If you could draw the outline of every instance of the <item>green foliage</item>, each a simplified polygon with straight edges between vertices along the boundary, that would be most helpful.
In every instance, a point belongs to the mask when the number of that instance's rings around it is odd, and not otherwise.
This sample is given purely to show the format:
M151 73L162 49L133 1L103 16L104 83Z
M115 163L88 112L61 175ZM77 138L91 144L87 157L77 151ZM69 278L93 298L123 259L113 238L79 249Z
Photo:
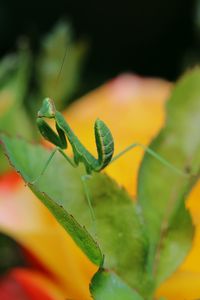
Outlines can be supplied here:
M40 96L40 100L48 96L56 100L56 106L60 109L70 100L76 90L77 90L80 78L80 72L82 68L83 62L87 49L87 44L83 41L74 42L73 34L72 29L70 25L63 22L59 22L55 27L52 32L43 39L40 53L36 61L36 77L37 83L39 90Z
M32 137L32 128L23 105L24 98L26 94L27 90L30 73L29 71L30 59L30 54L26 47L22 46L20 49L19 55L11 55L6 57L1 61L0 66L0 109L0 130L14 135L19 134L24 137L28 138ZM8 169L8 165L3 156L2 152L0 150L0 173Z
M55 101L59 107L64 107L77 91L83 62L86 52L86 44L82 41L74 42L71 26L64 22L60 22L47 37L42 40L41 48L38 54L34 56L29 50L27 41L20 41L18 53L7 56L0 61L0 130L13 135L19 135L31 139L38 137L38 132L35 125L35 119L38 108L44 97L48 96L55 97ZM6 171L8 165L0 154L0 172ZM64 62L65 51L69 52Z
M42 201L48 208L61 224L72 236L77 243L91 259L95 263L99 265L102 263L102 255L96 243L88 233L87 230L79 225L72 215L73 208L72 206L72 211L67 212L65 208L67 204L66 202L66 195L72 205L75 204L77 208L82 199L82 189L79 176L76 170L67 164L63 164L63 157L58 157L50 167L47 173L48 177L44 176L39 184L40 188L29 183L30 187L33 191ZM35 146L27 143L21 139L12 139L2 135L2 140L5 145L7 154L8 154L11 164L20 172L26 182L32 182L40 172L43 166L43 162L47 160L50 152L39 146ZM52 189L49 190L49 182L53 182L55 179L55 168L58 169L58 175L60 186L56 184L51 185ZM84 204L79 209L85 210ZM66 182L66 178L71 178L71 179ZM67 189L69 193L65 193ZM41 161L37 159L40 157ZM78 202L74 200L79 200L79 204ZM70 208L70 203L68 205Z
M17 55L9 56L4 59L0 65L0 103L1 107L0 130L5 130L9 133L15 135L20 133L24 137L31 137L31 127L23 106L23 101L27 91L30 74L29 66L30 64L30 52L25 48L20 50L18 57Z
M30 187L52 213L60 223L68 232L89 258L96 264L114 270L118 274L132 286L141 289L146 282L144 269L147 247L142 225L135 207L126 191L122 189L112 180L107 176L103 174L97 174L88 180L87 184L89 188L90 196L95 216L95 224L92 218L90 212L83 190L81 179L82 169L73 167L65 161L61 155L57 154L51 162L45 173L38 181L35 185L29 184ZM42 169L50 154L49 151L40 146L30 144L21 139L13 138L2 136L1 139L11 163L21 174L26 182L32 182L40 174ZM130 268L130 260L133 264L135 268ZM105 257L104 264L101 252ZM57 175L55 180L55 169Z
M95 215L95 226L97 239L101 248L102 252L105 256L104 263L104 267L115 272L132 287L141 290L146 283L145 272L145 267L147 251L147 244L146 237L143 230L143 226L140 220L140 215L130 197L125 190L121 188L112 180L103 174L95 174L92 179L88 183L92 205ZM134 268L130 268L130 260L134 266Z
M199 100L200 92L200 69L195 69L194 71L187 74L178 82L167 105L167 116L166 125L150 146L153 150L160 154L177 167L182 170L187 170L191 176L182 177L177 175L169 170L149 156L145 155L140 171L138 188L139 204L142 209L143 214L149 241L148 270L155 279L157 286L178 267L188 253L192 243L194 230L189 212L185 207L185 201L188 194L198 178L198 174L200 166L200 150L199 152L200 140L199 130L200 124L200 104ZM151 180L149 175L151 173Z
M183 172L186 176L175 173L153 157L146 153L140 168L138 180L138 204L133 203L131 198L125 190L117 185L113 180L104 174L97 173L86 181L95 218L94 220L89 209L81 179L85 171L81 167L73 168L60 153L56 154L43 175L39 177L50 155L50 151L41 146L31 144L22 139L9 137L1 133L1 140L5 152L14 168L21 174L27 184L79 246L93 263L101 268L95 275L91 283L90 289L94 299L119 299L152 300L155 295L156 288L176 270L186 256L192 244L194 229L190 215L185 205L186 198L199 177L200 161L200 154L199 150L200 140L199 130L200 126L200 69L195 69L183 77L177 84L167 105L167 118L165 126L149 147ZM30 95L26 88L30 77L25 76L31 60L27 52L22 52L22 61L19 68L18 59L5 60L0 67L0 78L2 91L8 89L12 95L4 108L4 120L1 124L12 134L11 120L15 123L15 110L23 123L16 125L16 134L19 130L17 126L22 126L22 135L29 137L30 130L28 124L25 129L26 119L22 105L26 93L33 99L37 93L42 99L44 93L54 93L53 87L56 77L58 63L63 53L57 46L58 41L63 49L72 41L63 39L67 34L67 30L61 23L47 39L43 51L37 62L37 71L40 87ZM72 88L64 89L64 81L56 97L71 95ZM69 72L73 74L79 56L75 55L74 66Z
M100 270L100 271L96 273L92 280L91 285L91 293L93 297L93 299L98 300L143 300L143 299L137 292L133 290L128 286L117 276L113 273L106 271Z

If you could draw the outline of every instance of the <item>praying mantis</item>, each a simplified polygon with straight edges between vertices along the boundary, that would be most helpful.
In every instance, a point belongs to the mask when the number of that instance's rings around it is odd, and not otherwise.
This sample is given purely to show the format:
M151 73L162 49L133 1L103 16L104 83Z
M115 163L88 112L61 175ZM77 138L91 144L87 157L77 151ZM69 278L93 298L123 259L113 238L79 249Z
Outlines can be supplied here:
M74 167L78 166L81 161L84 164L87 174L91 174L93 172L99 172L107 166L111 160L114 152L114 143L112 135L109 129L104 122L99 119L96 120L94 129L98 155L98 159L95 158L82 144L63 117L61 113L56 110L53 100L49 98L45 98L43 102L42 106L38 113L37 124L40 132L43 136L47 140L57 146L57 150L67 159L70 164ZM67 156L63 150L67 148L67 141L66 136L72 147L74 158L73 160ZM54 118L56 127L57 134L53 131L49 125L42 118Z
M83 163L87 174L81 177L90 212L93 220L95 220L94 212L91 203L87 186L85 182L93 172L99 172L111 163L138 145L163 164L168 167L181 176L187 176L187 174L178 169L162 157L160 156L151 149L139 143L133 143L114 157L113 158L114 150L114 140L110 130L102 120L98 119L95 122L94 128L96 145L98 156L96 159L85 147L74 133L61 113L57 111L53 100L49 98L45 98L39 111L38 110L37 125L42 136L51 143L56 146L54 150L51 153L41 173L33 183L35 183L45 171L56 152L60 152L63 156L73 167L77 167L79 163ZM52 129L44 119L54 119L57 133ZM69 157L64 151L68 146L68 141L71 145L73 153L73 158Z

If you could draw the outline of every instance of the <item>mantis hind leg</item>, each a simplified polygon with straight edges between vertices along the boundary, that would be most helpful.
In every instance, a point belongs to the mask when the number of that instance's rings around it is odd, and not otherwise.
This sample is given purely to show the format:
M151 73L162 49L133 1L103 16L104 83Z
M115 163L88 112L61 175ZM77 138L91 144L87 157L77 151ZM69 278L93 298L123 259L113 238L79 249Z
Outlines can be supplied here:
M54 156L57 151L61 153L64 158L74 167L78 166L75 164L74 164L73 160L69 157L68 156L63 150L58 147L56 147L51 153L44 166L41 172L37 178L33 181L32 180L31 184L35 184L41 177L44 173L49 165Z
M59 148L55 148L51 153L44 166L41 172L37 178L35 180L31 181L31 184L35 184L41 177L43 175L47 168L54 156L58 149Z
M86 197L87 202L90 212L91 217L94 227L94 233L96 240L97 238L97 232L96 219L94 211L92 206L91 199L89 194L89 190L87 184L87 179L88 181L91 177L91 175L87 175L89 174L81 176L81 180L83 185L84 192Z
M80 177L82 178L81 179L83 186L84 191L88 205L89 207L92 220L95 221L96 218L95 217L94 210L93 210L90 198L88 187L86 183L87 180L91 178L91 176L89 175L84 175Z
M164 158L158 154L153 150L150 148L139 143L133 143L127 147L122 151L119 153L114 157L113 158L110 163L114 162L115 161L125 154L127 152L131 150L136 147L141 147L143 150L156 159L161 163L170 169L177 174L181 176L188 177L188 174L187 174L183 171L177 168L172 164Z

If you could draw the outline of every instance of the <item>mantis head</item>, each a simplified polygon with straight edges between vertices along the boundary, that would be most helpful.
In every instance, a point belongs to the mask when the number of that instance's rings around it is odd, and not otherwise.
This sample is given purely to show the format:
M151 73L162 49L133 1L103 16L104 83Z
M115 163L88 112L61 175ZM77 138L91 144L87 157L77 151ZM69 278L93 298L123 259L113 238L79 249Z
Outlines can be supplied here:
M55 116L56 110L53 100L49 98L45 98L43 101L41 108L38 112L38 117L40 118L44 117L49 118L54 118Z

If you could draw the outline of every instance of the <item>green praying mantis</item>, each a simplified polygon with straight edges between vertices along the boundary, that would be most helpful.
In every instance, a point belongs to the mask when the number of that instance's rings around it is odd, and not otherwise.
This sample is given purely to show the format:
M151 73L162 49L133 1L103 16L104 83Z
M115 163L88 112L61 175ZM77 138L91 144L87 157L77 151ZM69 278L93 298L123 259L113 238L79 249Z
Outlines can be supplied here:
M53 100L49 98L45 98L43 102L42 106L38 113L37 124L41 134L42 134L45 139L57 146L57 150L67 159L70 164L74 167L78 166L81 161L84 164L87 174L91 174L93 172L99 172L107 166L111 160L113 155L114 149L114 143L112 135L109 129L104 122L98 119L96 120L94 129L98 155L98 159L95 158L83 145L74 133L68 124L65 120L61 113L56 110ZM63 150L67 148L67 141L66 136L70 144L71 144L74 156L73 160L67 156ZM45 122L43 118L54 118L56 127L57 134L53 131L49 125Z
M160 156L151 149L139 143L133 143L114 157L113 158L114 150L114 140L110 130L102 120L98 119L95 122L94 129L96 145L98 156L96 159L85 147L72 130L61 113L57 111L53 100L49 98L44 98L41 108L38 112L37 123L38 128L43 137L51 143L56 146L54 150L51 153L41 173L33 183L37 181L47 168L54 155L58 150L73 167L77 167L79 163L83 163L87 174L81 177L90 212L93 220L95 220L95 217L86 183L87 180L93 172L99 172L107 166L135 147L139 146L163 164L181 176L187 176L187 174L178 169L162 157ZM54 119L57 133L49 126L45 119ZM64 150L68 148L68 141L71 145L73 153L72 158L67 155Z

